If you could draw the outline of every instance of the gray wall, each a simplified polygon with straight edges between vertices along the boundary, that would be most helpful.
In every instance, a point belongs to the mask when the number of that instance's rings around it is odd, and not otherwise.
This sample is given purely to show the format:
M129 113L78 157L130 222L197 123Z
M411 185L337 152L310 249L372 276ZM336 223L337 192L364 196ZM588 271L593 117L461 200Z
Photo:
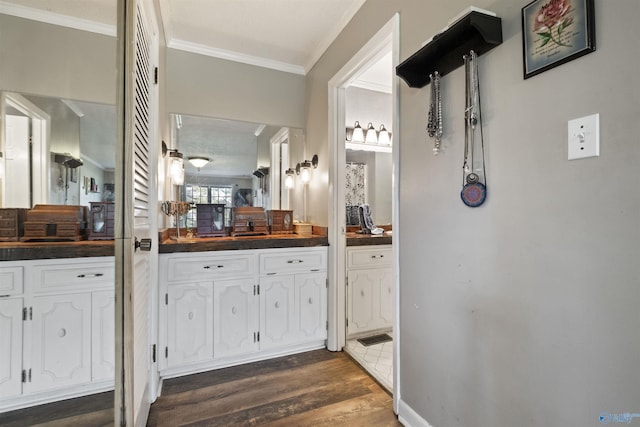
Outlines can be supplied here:
M172 49L167 49L167 86L166 91L168 112L196 115L302 128L304 127L304 97L305 77L297 74L287 73Z
M459 199L463 150L464 77L462 67L443 78L445 130L444 153L434 158L425 130L429 88L412 89L401 83L399 137L393 142L400 151L400 234L393 234L400 251L400 398L433 426L597 426L599 412L638 412L640 343L637 330L640 323L640 267L636 250L640 235L640 197L636 188L636 164L640 156L640 97L637 19L640 14L640 4L635 0L596 2L597 51L525 81L522 76L521 7L527 2L497 1L474 1L473 5L497 12L503 19L504 43L479 59L488 175L488 200L481 208L469 209ZM401 13L401 59L407 58L460 11L471 4L467 1L368 0L308 76L307 143L321 151L327 144L327 82L396 11ZM598 112L601 116L601 157L567 162L567 120ZM326 211L327 192L313 198L317 212Z
M0 90L6 90L41 95L111 104L115 104L116 86L116 39L112 37L51 25L0 14L0 83Z

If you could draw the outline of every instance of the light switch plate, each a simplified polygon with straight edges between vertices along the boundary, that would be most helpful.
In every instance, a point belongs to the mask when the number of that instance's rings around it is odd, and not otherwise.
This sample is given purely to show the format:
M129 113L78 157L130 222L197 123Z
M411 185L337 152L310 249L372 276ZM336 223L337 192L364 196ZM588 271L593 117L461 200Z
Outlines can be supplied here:
M592 115L568 121L568 159L571 160L599 156L599 114Z

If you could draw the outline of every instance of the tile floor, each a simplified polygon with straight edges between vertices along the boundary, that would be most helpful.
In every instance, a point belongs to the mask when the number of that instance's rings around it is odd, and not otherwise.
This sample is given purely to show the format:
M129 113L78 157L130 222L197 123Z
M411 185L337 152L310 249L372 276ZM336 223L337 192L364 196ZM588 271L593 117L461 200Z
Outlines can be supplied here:
M374 378L390 392L393 392L393 341L386 342L369 346L365 346L361 344L355 339L352 340L348 340L345 349L346 352L369 372Z

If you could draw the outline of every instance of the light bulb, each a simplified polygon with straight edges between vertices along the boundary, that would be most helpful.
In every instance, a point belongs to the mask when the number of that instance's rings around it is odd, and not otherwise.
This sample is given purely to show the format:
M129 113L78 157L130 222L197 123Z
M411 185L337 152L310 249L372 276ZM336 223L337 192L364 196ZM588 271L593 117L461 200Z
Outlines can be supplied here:
M294 180L292 175L287 174L286 178L285 179L285 186L288 190L289 189L293 188L294 184Z
M356 121L354 127L352 137L352 141L355 142L363 143L365 139L364 138L364 134L362 129L358 121Z
M307 167L303 167L301 170L301 178L304 183L308 183L310 180L310 169Z

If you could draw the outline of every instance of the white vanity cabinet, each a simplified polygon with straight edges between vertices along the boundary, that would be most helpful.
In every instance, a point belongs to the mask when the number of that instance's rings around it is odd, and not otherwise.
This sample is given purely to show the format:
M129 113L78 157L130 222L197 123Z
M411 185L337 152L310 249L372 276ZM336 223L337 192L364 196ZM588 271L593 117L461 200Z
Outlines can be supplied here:
M295 251L287 250L275 250L260 254L260 267L261 321L260 340L261 348L265 349L292 344L325 340L327 335L327 253L326 249L312 250L306 248Z
M190 284L180 284L168 286L165 296L165 303L167 310L167 330L166 357L168 366L177 366L209 360L213 357L213 289L212 282L198 282Z
M347 336L362 336L371 332L391 329L393 324L393 309L394 303L392 259L392 245L381 245L377 246L361 246L347 247Z
M326 336L326 285L327 247L264 249L164 254L160 254L160 307L159 340L161 357L160 362L161 375L166 377L191 373L323 347Z
M8 410L106 390L113 388L115 363L114 348L114 261L111 257L0 262L0 339L2 343L0 350L0 410Z
M23 298L6 298L0 299L0 399L21 394L22 390L22 382L21 378L22 366L22 356L23 322L22 318L23 308Z

